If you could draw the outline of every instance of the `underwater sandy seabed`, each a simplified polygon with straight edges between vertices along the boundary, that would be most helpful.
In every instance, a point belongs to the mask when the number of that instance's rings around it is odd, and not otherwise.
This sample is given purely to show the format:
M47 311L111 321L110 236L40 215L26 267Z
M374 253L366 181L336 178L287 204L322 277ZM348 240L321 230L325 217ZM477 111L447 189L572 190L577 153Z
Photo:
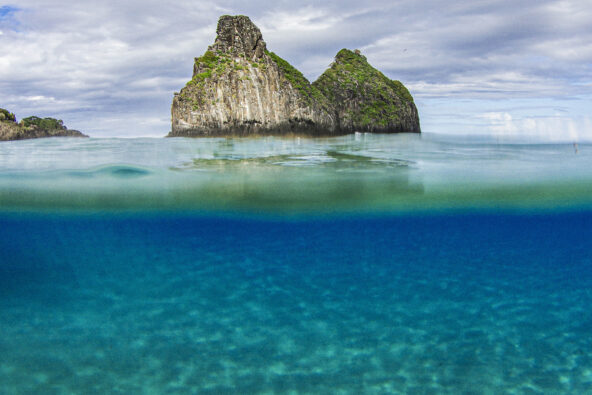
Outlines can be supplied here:
M422 393L590 393L592 389L592 249L592 211L514 213L485 211L314 218L284 219L145 213L130 215L100 214L1 214L0 219L0 381L2 394L118 393Z

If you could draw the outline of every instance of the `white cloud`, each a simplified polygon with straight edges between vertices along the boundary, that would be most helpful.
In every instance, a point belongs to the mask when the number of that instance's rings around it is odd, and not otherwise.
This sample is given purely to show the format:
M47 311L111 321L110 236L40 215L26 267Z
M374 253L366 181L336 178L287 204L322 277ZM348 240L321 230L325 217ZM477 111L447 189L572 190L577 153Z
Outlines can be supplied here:
M576 119L556 114L552 116L536 118L532 117L527 117L516 119L509 113L490 112L482 114L482 118L488 123L488 128L491 133L496 136L501 137L525 139L534 139L538 141L557 142L571 142L592 141L592 118L588 117L583 117Z
M334 26L340 19L333 15L327 10L309 6L292 12L288 11L269 12L257 21L260 28L264 29L267 33L296 31L300 32L307 31L316 31L325 30Z
M34 114L63 118L69 127L80 129L94 123L109 123L108 116L118 120L111 123L120 134L129 132L165 135L168 131L168 124L149 122L147 131L135 130L139 119L148 118L157 112L167 119L173 91L178 90L191 76L193 56L204 50L214 34L218 10L213 4L207 9L205 1L195 5L185 2L167 7L155 2L130 3L120 6L114 2L89 5L52 1L50 6L41 8L37 4L24 0L21 12L14 14L19 20L21 29L0 37L0 47L19 49L4 52L0 60L0 90L5 98L1 106L8 107L20 117ZM113 114L128 113L127 117L118 118ZM176 10L174 15L166 14Z
M300 68L311 80L320 75L340 48L361 48L371 63L390 77L404 82L421 104L419 111L428 117L427 125L450 124L456 116L460 128L467 126L461 121L467 118L464 104L468 99L480 104L479 113L489 112L492 101L521 98L537 101L547 98L562 99L567 107L572 105L568 100L588 94L592 77L592 32L589 28L592 12L590 0L542 0L535 3L524 0L487 0L466 3L437 0L368 1L328 0L321 4L307 0L299 2L179 0L173 3L154 0L131 1L74 2L63 0L19 0L19 8L11 12L9 19L0 20L0 48L11 48L0 55L0 89L3 101L0 106L9 108L20 117L33 114L63 118L67 126L102 135L165 135L170 127L170 105L174 91L178 91L191 76L193 57L201 55L214 40L217 17L224 13L250 15L262 31L270 49ZM546 115L547 125L578 133L586 127L583 116L588 112L579 105L567 115L574 121L572 128L566 118L555 122L553 106L527 123L524 113L518 116L509 110L512 120L487 130L500 132L502 127L517 127L515 134L538 130L541 135L547 133L541 117ZM433 108L443 99L460 105L450 105L452 116Z

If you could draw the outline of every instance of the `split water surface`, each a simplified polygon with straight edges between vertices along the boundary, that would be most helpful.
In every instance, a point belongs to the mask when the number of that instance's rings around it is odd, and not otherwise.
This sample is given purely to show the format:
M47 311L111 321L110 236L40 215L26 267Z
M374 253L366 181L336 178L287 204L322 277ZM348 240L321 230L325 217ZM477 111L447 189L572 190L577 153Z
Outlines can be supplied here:
M592 391L592 172L592 145L543 144L407 135L354 135L328 139L49 139L0 143L0 393L455 393L584 393Z

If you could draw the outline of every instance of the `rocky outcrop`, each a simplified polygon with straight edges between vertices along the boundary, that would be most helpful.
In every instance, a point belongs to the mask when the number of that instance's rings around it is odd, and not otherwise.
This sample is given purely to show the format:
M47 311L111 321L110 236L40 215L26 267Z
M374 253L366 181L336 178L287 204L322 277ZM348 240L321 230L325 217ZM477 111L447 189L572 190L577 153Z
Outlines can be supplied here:
M0 141L17 140L51 137L89 137L76 130L67 129L63 124L63 121L52 118L40 118L34 116L22 119L18 124L16 121L16 117L8 111L0 108Z
M193 77L179 93L175 93L172 106L172 130L168 136L214 136L270 134L278 135L295 134L322 136L350 133L354 131L391 132L419 132L419 123L416 110L408 91L398 81L391 81L368 64L363 56L357 55L366 62L360 70L369 77L361 82L350 82L358 74L350 75L351 64L343 70L339 67L343 62L342 50L338 55L334 64L318 81L312 84L296 69L283 59L268 50L259 29L245 16L222 16L218 23L216 40L201 57L195 59ZM362 86L365 90L360 94L354 93L356 86ZM413 111L417 122L412 122Z
M398 132L420 132L419 116L412 97L404 85L399 81L391 80L368 63L366 57L359 52L342 49L337 55L331 66L312 85L317 88L335 105L335 117L338 121L338 129L346 133L357 132L387 133Z
M336 130L331 107L323 95L299 72L278 56L268 52L260 31L246 16L224 16L219 19L216 42L200 57L195 59L193 78L173 99L172 112L172 131L168 136L200 136L302 133L307 134L333 134Z

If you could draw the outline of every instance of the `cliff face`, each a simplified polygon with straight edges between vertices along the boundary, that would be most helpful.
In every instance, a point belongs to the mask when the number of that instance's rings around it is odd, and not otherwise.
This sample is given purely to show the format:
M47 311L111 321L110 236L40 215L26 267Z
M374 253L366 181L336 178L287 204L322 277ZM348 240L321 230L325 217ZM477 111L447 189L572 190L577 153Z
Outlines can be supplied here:
M52 118L39 118L34 116L22 119L20 123L16 123L16 119L14 115L8 111L0 108L0 141L18 140L51 137L88 137L78 131L68 129L64 126L62 121Z
M174 96L172 107L172 130L169 136L214 136L268 134L283 135L292 133L320 136L343 134L358 131L381 132L419 132L419 121L413 100L404 86L397 81L392 81L370 66L362 56L346 50L340 51L332 67L321 76L318 81L312 84L297 70L277 55L268 51L259 29L245 16L222 16L218 23L216 40L201 57L195 59L192 80Z
M357 131L364 132L386 133L395 132L420 132L419 116L412 97L402 83L391 80L368 63L366 58L357 51L353 52L343 48L337 55L331 66L312 85L317 88L335 105L335 116L338 121L338 128L344 132L349 133Z
M219 19L216 41L203 56L195 59L193 78L173 99L172 112L172 131L168 136L203 136L300 133L307 134L331 134L337 132L330 105L322 94L308 82L304 76L275 54L268 52L260 31L246 16L224 16Z

